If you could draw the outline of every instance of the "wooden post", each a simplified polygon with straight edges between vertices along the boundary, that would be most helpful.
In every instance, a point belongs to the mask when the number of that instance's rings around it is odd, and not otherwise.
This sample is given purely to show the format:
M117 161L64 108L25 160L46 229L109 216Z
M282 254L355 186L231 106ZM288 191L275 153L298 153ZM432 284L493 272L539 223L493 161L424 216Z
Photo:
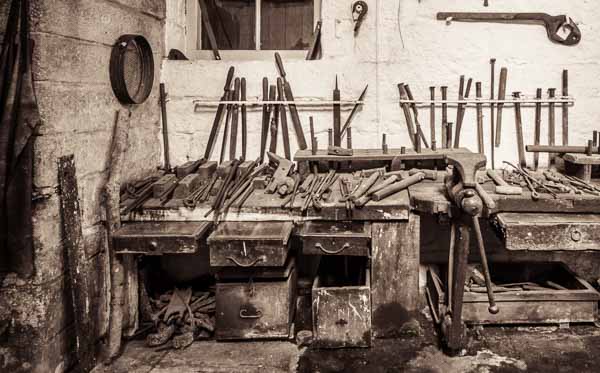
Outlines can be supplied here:
M403 324L415 316L419 307L419 256L420 216L410 213L408 221L373 222L372 227L372 319L373 336L381 338L396 335Z

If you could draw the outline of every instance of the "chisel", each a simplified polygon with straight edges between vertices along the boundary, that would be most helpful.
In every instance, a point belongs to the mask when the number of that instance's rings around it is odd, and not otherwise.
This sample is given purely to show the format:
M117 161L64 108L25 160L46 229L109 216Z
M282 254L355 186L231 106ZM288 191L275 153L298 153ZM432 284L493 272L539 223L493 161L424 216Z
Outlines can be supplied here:
M478 151L480 154L484 154L484 144L483 121L483 103L476 103L477 121L477 129L478 147ZM476 97L479 101L482 97L482 82L476 82Z
M289 104L289 109L299 149L303 150L307 149L307 145L302 127L296 105L292 103ZM275 56L276 64L280 74L283 79L283 87L286 101L294 101L294 98L291 87L288 81L287 81L285 69L284 69L282 60L280 55L276 51Z
M264 160L264 156L266 149L266 143L268 135L269 129L269 114L268 105L263 103L262 114L261 142L260 149L260 163L262 164ZM263 101L267 101L269 98L269 90L268 79L264 76L262 83L262 95Z
M336 74L335 87L333 91L333 102L334 100L333 109L333 145L337 147L341 146L341 106L339 102L341 98L340 91L338 85L338 79Z
M229 160L232 160L236 158L237 142L238 125L239 113L239 106L237 103L233 105L232 110L231 129L231 133L229 151ZM239 101L240 95L240 85L241 83L239 78L235 78L234 84L234 88L233 101Z
M534 140L534 145L539 145L541 136L541 120L542 102L536 102L535 107L535 117ZM534 162L534 170L537 170L539 165L539 153L535 152L533 156ZM541 101L542 95L542 89L538 88L536 91L536 99Z
M523 132L521 110L521 105L519 101L520 97L520 92L513 92L513 97L515 101L514 103L515 113L515 120L517 143L518 156L519 160L519 164L521 168L525 168L526 166L525 152L523 136Z
M502 111L504 104L502 103L498 103L497 108L497 114L495 136L496 134L495 142L495 146L499 147L501 143L501 138L502 116ZM500 77L499 87L498 100L505 100L506 96L507 72L507 68L501 68Z
M562 145L568 145L569 139L569 132L568 128L569 124L568 113L568 102L563 102L562 105ZM568 70L563 70L562 77L562 94L564 100L568 97Z
M289 139L289 133L287 123L287 117L285 107L285 105L280 105L281 125L282 136L283 140L284 153L286 159L291 160L290 144ZM284 97L283 89L283 83L281 78L277 78L277 85L278 95L280 100Z
M346 120L342 128L341 133L341 134L342 139L346 132L349 128L354 117L360 106L364 104L361 103L355 103L355 104L350 114ZM363 101L367 91L368 85L366 85L358 99L359 102Z
M218 132L223 116L225 108L229 106L224 104L219 104L217 110L211 129L207 146L205 152L204 159L209 160L212 154L215 144L217 137ZM229 93L234 73L234 67L230 67L227 76L224 88L224 92L222 97L221 97L220 101L227 101L229 97Z
M245 104L241 104L241 116L242 124L241 122L242 132L242 154L241 159L243 162L246 158L247 146L247 108ZM246 101L246 79L242 77L241 82L241 101Z

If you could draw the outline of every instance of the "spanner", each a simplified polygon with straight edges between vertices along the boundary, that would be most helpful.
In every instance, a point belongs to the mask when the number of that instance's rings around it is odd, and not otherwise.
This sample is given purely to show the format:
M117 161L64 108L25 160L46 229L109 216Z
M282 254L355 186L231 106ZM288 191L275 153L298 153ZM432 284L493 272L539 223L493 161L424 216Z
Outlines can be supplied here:
M575 45L579 43L581 39L581 32L571 18L565 15L553 16L543 13L514 13L492 12L441 12L437 14L437 20L476 22L493 22L516 23L541 23L545 26L549 39L557 43L565 45ZM560 36L559 32L561 28L570 33L565 37Z

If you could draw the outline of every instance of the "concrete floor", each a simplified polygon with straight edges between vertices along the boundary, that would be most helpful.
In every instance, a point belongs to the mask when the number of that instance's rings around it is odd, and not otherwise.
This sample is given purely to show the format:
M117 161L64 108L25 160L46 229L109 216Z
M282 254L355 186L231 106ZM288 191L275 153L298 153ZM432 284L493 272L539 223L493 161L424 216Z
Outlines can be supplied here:
M142 340L128 343L122 356L110 366L98 366L94 373L217 373L296 372L302 373L357 372L382 373L401 372L449 373L520 372L569 373L600 372L600 329L590 326L574 326L569 329L560 329L554 326L538 327L514 327L510 328L490 327L473 330L470 344L464 356L448 357L439 350L435 334L429 324L424 326L416 336L408 336L395 339L375 340L371 349L318 350L299 348L290 342L242 342L222 343L211 341L197 342L183 351L155 351L145 347Z

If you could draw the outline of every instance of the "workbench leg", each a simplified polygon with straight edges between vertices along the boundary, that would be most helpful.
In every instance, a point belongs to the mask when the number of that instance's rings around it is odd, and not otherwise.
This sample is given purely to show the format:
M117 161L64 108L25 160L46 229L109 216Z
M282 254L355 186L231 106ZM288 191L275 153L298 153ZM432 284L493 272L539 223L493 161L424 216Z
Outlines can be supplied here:
M452 304L450 305L451 313L451 323L445 331L445 335L447 346L450 350L455 351L462 349L465 345L464 324L462 320L462 314L464 295L464 287L466 276L468 261L470 238L470 234L471 228L462 222L458 227L458 233L454 253L454 268L448 270L453 270L453 284L449 285L452 286Z
M372 223L372 313L373 317L372 322L373 335L379 338L392 337L397 334L405 323L415 317L418 312L419 304L419 246L420 216L410 213L408 221L380 222Z
M125 304L123 312L124 316L123 325L123 335L129 337L133 336L137 332L139 325L139 287L138 264L136 255L127 254L129 255L123 255L123 267L125 271Z

